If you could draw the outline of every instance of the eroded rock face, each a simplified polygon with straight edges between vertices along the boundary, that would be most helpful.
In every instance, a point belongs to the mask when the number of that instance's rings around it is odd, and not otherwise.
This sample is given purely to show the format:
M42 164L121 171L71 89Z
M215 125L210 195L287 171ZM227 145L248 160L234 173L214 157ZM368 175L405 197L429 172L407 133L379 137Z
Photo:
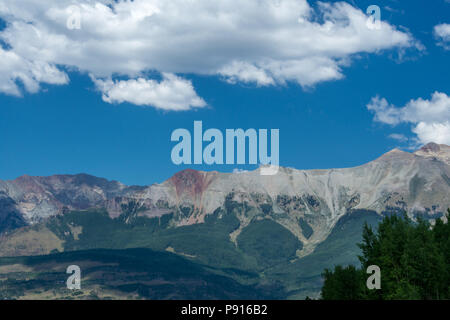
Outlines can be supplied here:
M8 196L4 192L0 192L0 235L4 231L16 229L27 225L27 224L22 215L17 208L15 201Z
M429 143L413 153L417 155L423 157L434 158L444 162L449 165L450 165L450 146L445 145L443 144Z
M180 172L161 184L155 184L147 187L127 186L115 181L111 181L87 175L62 175L47 177L36 177L24 176L12 181L0 181L0 225L6 230L37 223L49 217L73 210L83 210L93 208L105 208L113 219L126 214L126 222L134 216L159 217L168 214L174 214L171 223L173 227L204 222L206 216L226 206L228 200L236 204L236 214L242 226L230 236L233 241L241 230L255 217L272 219L284 226L304 243L302 255L312 251L315 246L326 238L338 220L350 210L367 209L380 213L405 211L413 218L418 212L433 218L439 217L450 205L450 146L430 144L413 153L405 152L395 149L364 165L352 168L321 170L299 170L282 167L275 176L262 176L259 171L235 173L203 172L189 169Z

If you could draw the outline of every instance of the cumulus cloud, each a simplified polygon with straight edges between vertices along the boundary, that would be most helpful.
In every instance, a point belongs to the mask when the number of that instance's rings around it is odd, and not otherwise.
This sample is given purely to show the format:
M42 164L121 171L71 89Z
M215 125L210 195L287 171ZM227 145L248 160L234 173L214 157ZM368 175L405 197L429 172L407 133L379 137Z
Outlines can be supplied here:
M164 73L162 82L154 80L147 80L143 78L139 78L135 80L126 80L114 81L110 79L106 80L98 79L93 79L98 89L103 93L102 97L105 102L112 103L117 103L128 102L137 105L145 106L150 105L162 109L179 111L182 110L187 110L193 107L202 107L206 106L205 101L197 96L192 85L191 81L186 80L171 74Z
M444 121L440 123L436 122L433 123L419 122L415 128L413 128L413 132L418 136L419 140L423 143L431 142L435 142L439 144L445 144L450 145L450 121Z
M438 41L438 45L443 46L446 50L450 50L450 24L447 24L443 23L445 24L440 24L435 26L434 29L434 34Z
M20 67L11 67L1 59L0 91L10 94L17 94L20 89L15 85L17 78L31 83L25 90L36 93L40 82L63 84L69 80L60 67L92 74L93 79L112 79L119 75L130 80L99 82L105 102L127 102L179 110L203 105L201 98L193 95L194 89L179 77L183 74L219 76L231 83L253 83L259 86L278 85L290 81L306 86L312 86L320 82L340 79L344 76L343 70L353 56L362 53L375 53L385 50L418 46L411 35L394 27L386 22L382 22L378 31L367 28L367 16L360 10L345 2L319 3L314 8L305 0L248 0L237 3L233 0L170 0L99 1L79 0L2 0L0 4L0 17L7 22L7 26L0 34L0 39L11 49L1 52L26 62ZM164 88L173 90L174 100L160 99L162 86L153 80L146 78L147 71L178 75L177 85L164 84ZM52 71L44 77L35 74L33 67L36 63ZM69 21L79 18L79 29L67 28ZM138 94L119 93L121 86ZM143 94L142 90L158 92ZM183 96L187 99L184 103L179 101Z
M40 87L40 83L45 83L58 85L67 84L69 80L67 74L53 65L41 60L27 60L18 55L13 51L6 51L0 47L0 91L11 95L20 96L21 92L17 84L18 80L22 84L27 91L33 93L38 92Z
M368 109L375 113L374 120L380 122L392 125L397 125L401 123L409 123L413 124L412 132L416 134L419 142L424 144L430 142L440 143L450 145L450 98L446 93L434 92L429 100L420 98L410 101L404 106L400 108L388 103L386 99L375 96L367 106Z

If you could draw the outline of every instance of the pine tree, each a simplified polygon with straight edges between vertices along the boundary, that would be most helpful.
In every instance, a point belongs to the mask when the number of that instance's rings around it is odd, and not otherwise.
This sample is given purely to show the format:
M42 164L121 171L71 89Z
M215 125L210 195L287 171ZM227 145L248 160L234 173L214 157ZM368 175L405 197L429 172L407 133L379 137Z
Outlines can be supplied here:
M323 274L324 280L324 285L322 289L322 299L327 300L359 300L365 297L364 293L363 278L362 272L351 265L344 268L341 266L336 266L333 271L326 269Z
M324 282L322 290L322 298L326 300L351 299L450 299L450 222L450 208L445 217L446 223L438 218L433 226L427 221L419 217L416 222L411 221L406 214L387 216L378 225L376 232L366 224L363 226L362 242L359 246L363 255L358 257L361 263L361 270L351 266L343 267L338 265L331 271L326 269L323 274ZM367 275L364 271L371 265L377 265L381 270L381 290L367 290L366 283Z

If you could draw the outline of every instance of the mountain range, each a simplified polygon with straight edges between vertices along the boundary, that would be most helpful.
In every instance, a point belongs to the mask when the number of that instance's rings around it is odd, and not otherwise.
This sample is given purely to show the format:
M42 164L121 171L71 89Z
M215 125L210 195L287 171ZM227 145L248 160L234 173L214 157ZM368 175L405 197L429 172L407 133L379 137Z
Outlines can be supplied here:
M85 174L42 177L23 176L11 181L0 181L0 256L9 257L68 254L85 250L127 250L133 248L143 248L174 255L198 264L214 274L230 278L238 284L258 287L259 296L281 298L299 298L309 295L316 295L320 286L320 273L324 267L339 263L354 263L361 229L364 222L374 225L385 215L406 212L413 220L420 216L431 221L441 218L450 206L450 146L430 143L412 153L395 149L366 164L353 168L318 170L299 170L291 168L280 168L277 174L272 176L261 175L259 170L233 173L205 172L188 169L177 173L165 182L148 186L130 186ZM12 258L1 258L0 267L12 263ZM265 290L271 290L277 294L270 295ZM246 288L244 293L256 292Z

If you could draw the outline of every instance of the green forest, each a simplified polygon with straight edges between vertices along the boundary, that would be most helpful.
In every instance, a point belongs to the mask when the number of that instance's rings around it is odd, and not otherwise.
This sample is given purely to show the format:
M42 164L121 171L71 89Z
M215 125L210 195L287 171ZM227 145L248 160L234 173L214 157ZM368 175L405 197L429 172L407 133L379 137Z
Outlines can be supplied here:
M417 221L413 221L404 214L387 216L383 219L375 230L367 224L363 227L362 242L358 245L363 253L358 257L361 264L360 269L352 265L344 266L335 266L333 270L325 269L322 275L324 279L321 295L322 300L429 300L450 299L450 222L450 208L446 216L447 224L438 218L433 225L428 221L419 217ZM365 272L370 265L375 265L379 267L381 272L381 288L368 290L366 282L371 275Z

